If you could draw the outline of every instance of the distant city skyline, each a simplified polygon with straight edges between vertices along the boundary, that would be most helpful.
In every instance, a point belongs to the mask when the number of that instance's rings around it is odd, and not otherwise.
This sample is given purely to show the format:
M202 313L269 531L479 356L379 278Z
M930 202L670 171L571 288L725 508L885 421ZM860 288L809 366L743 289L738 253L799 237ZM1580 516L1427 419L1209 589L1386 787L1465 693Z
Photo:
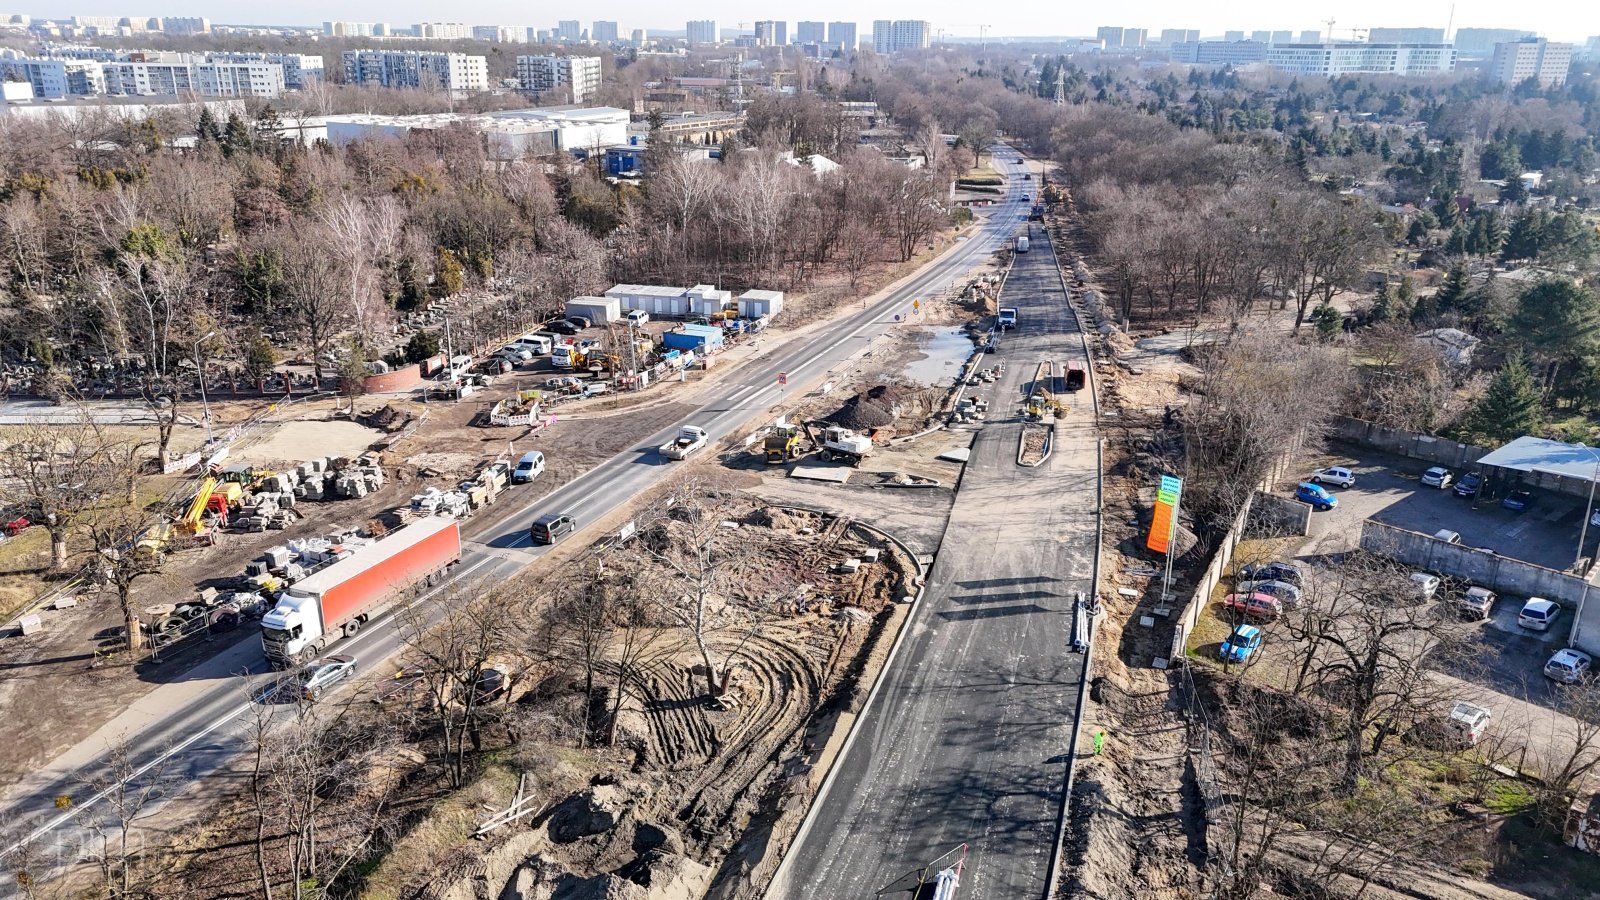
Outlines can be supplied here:
M782 21L817 20L857 21L863 38L877 19L915 19L931 21L936 36L978 38L975 18L987 19L986 37L1093 36L1101 25L1146 28L1154 35L1165 29L1198 29L1206 36L1219 36L1229 30L1318 30L1327 36L1326 17L1337 19L1332 35L1336 40L1350 39L1352 28L1431 28L1494 27L1527 29L1555 40L1578 41L1600 33L1600 4L1547 2L1527 6L1509 5L1500 0L1457 0L1452 23L1450 0L1434 0L1402 7L1382 0L1351 0L1317 9L1288 9L1280 2L1241 0L1222 9L1173 0L1158 0L1125 6L1063 10L1055 4L1029 2L982 8L946 0L913 4L901 0L878 5L822 0ZM475 25L522 23L554 29L558 19L578 18L587 29L595 19L618 22L624 34L634 28L681 32L689 19L717 19L726 30L741 22L775 19L784 10L771 2L733 2L729 0L689 0L666 14L658 3L623 0L587 12L579 5L547 7L543 13L531 15L526 7L476 0L446 4L422 0L337 0L331 3L306 0L282 0L255 13L207 0L72 0L31 9L28 2L5 4L2 11L60 20L75 15L159 16L204 16L221 25L317 25L326 20L372 21L405 24L446 21Z

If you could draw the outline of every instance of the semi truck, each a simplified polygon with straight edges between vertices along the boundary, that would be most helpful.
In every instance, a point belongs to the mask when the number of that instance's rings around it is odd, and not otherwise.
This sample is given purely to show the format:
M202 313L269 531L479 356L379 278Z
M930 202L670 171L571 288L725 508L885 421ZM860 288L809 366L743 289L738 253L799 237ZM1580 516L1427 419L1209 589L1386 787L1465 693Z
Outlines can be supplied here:
M301 665L320 654L328 645L344 637L352 637L402 593L416 585L437 583L447 569L461 559L461 540L457 521L432 515L404 527L323 567L281 592L274 608L262 618L262 643L267 657L277 668Z

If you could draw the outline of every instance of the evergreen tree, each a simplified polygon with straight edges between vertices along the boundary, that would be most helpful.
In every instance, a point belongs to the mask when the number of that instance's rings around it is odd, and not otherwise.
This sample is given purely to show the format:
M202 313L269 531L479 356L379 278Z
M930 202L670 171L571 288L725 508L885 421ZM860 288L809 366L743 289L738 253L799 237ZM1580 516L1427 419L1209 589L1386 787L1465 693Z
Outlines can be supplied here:
M230 114L222 137L222 147L225 155L231 156L235 153L249 152L252 145L252 135L250 129L237 114Z
M1553 384L1564 361L1589 355L1600 346L1600 303L1592 293L1570 279L1552 278L1541 281L1523 292L1509 329L1537 358L1548 364L1545 383Z
M1343 316L1337 309L1327 304L1323 304L1314 309L1310 317L1319 340L1325 343L1333 341L1341 333L1343 322Z
M198 118L196 133L197 140L201 143L216 143L221 141L221 131L214 116L209 107L203 107Z
M1413 217L1406 235L1406 242L1411 246L1421 248L1427 239L1428 230L1420 217Z
M1377 293L1369 312L1369 320L1374 323L1381 323L1396 318L1398 314L1392 288L1386 283Z
M1459 309L1470 285L1466 266L1458 263L1447 272L1443 282L1434 297L1434 303L1441 310L1447 311Z
M1519 355L1513 355L1493 379L1478 402L1468 414L1464 423L1465 430L1471 435L1502 443L1537 432L1542 423L1543 413L1539 391L1530 372Z

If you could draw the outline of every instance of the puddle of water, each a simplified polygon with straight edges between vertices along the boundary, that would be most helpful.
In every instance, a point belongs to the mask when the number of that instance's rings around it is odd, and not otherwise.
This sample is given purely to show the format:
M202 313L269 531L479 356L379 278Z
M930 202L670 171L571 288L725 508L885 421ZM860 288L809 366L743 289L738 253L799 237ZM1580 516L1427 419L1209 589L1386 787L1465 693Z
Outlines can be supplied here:
M964 328L936 327L918 328L919 336L916 349L923 354L923 358L910 363L903 372L907 378L930 386L946 386L952 384L960 372L962 366L974 351L974 345Z

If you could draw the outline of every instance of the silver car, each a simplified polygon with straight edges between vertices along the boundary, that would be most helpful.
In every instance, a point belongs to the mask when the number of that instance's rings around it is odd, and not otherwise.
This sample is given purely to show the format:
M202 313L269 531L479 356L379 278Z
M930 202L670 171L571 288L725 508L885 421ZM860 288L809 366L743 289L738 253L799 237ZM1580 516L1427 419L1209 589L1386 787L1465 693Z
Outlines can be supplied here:
M356 670L356 659L347 655L333 655L303 667L297 674L300 699L311 702L316 702L334 685L352 676Z

